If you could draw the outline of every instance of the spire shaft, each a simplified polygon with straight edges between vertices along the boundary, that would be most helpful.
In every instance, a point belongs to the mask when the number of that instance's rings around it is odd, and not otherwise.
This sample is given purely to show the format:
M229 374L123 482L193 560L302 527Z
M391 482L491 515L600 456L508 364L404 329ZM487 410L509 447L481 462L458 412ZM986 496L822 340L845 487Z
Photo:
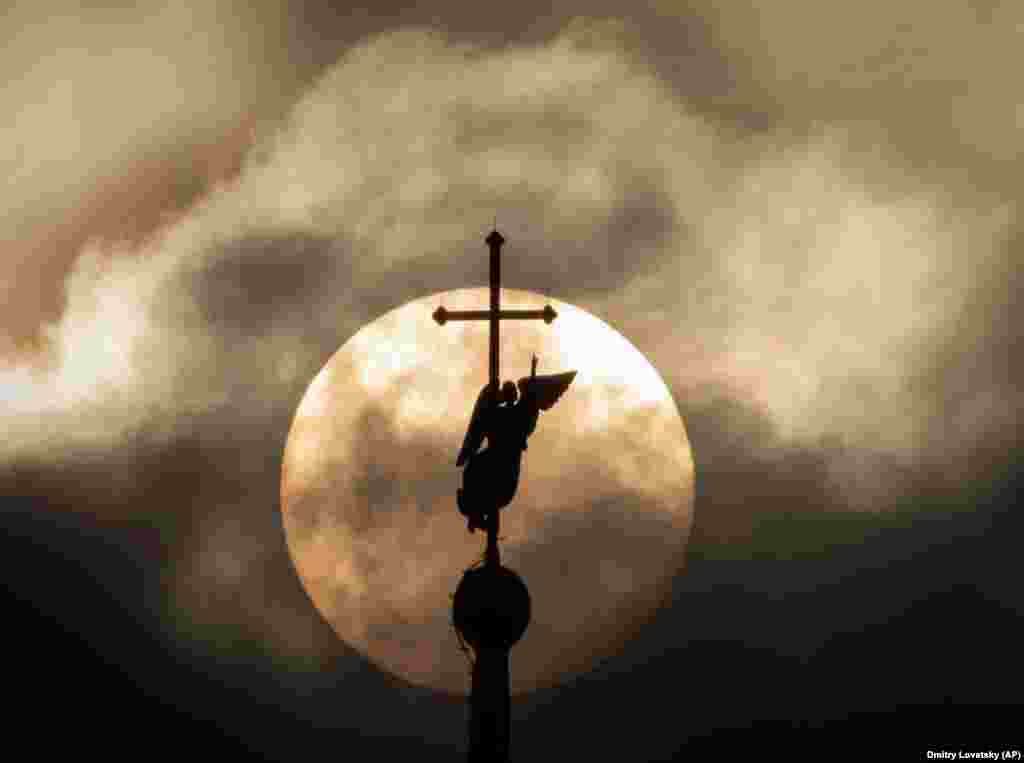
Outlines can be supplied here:
M468 763L507 763L509 757L510 703L509 649L503 646L479 647L476 652L473 670L470 706L470 733Z

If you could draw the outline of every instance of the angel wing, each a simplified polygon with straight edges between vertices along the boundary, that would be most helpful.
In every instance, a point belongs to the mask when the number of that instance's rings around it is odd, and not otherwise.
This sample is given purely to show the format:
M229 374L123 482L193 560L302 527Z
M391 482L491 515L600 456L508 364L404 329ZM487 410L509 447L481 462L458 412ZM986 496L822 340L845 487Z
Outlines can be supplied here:
M568 388L578 372L573 371L549 375L533 375L520 379L518 383L521 397L521 402L534 407L538 410L547 411L555 404Z
M458 455L456 465L461 468L479 449L485 436L484 418L490 402L489 397L490 383L484 386L479 394L471 415L469 425L460 451Z
M540 411L550 409L564 393L576 376L576 370L558 374L537 376L535 372L536 360L534 361L530 376L519 379L520 399L518 405L522 413L522 449L527 449L527 440L535 431Z

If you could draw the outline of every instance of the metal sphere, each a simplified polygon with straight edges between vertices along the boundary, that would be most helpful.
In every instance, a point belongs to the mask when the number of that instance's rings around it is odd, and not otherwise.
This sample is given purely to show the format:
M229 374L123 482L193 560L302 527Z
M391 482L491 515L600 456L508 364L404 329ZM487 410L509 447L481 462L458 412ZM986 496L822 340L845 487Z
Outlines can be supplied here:
M463 639L476 650L482 647L500 647L509 648L521 639L529 623L531 606L529 593L524 581L513 571L505 567L487 564L466 571L454 595L453 610L453 622Z

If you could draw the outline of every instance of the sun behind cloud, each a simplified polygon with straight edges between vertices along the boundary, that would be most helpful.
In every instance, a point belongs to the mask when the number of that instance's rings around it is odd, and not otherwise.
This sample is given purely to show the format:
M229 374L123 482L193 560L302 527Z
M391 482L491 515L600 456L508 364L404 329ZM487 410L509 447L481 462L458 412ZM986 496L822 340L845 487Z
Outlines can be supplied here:
M285 452L281 500L289 549L311 600L343 639L385 669L412 682L455 692L468 691L468 675L450 624L450 596L463 570L480 558L482 535L469 535L453 499L461 476L454 463L474 400L487 378L487 324L459 323L438 327L430 315L440 303L453 310L486 304L485 289L463 289L416 300L386 314L357 333L335 354L313 381L296 414ZM554 408L543 414L526 451L518 496L503 513L502 540L504 560L526 578L533 594L533 623L514 653L513 690L519 692L558 682L612 653L656 610L668 581L679 568L691 524L693 464L686 433L669 392L655 370L627 340L597 318L573 306L535 294L505 290L502 305L515 309L551 302L560 315L552 326L511 321L502 328L503 379L527 375L532 354L539 356L539 374L577 369L577 380Z

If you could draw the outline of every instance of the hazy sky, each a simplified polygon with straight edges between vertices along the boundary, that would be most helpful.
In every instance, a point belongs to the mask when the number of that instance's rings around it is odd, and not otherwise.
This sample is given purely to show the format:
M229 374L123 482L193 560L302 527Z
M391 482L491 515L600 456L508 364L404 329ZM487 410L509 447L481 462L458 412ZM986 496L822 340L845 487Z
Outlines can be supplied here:
M305 387L330 355L361 326L411 298L486 281L485 236L495 215L506 238L505 282L583 306L630 338L664 377L686 422L696 466L695 536L710 555L744 558L776 548L770 519L781 514L883 518L911 507L922 513L962 489L981 490L1016 439L1021 414L1017 347L1023 100L1018 78L1024 10L1007 2L781 2L564 4L555 11L541 4L374 4L374 11L344 11L322 2L80 4L57 2L9 3L0 26L0 164L5 184L0 197L0 399L6 436L0 449L6 496L77 516L142 543L180 637L206 645L223 628L290 660L352 660L308 605L283 545L277 495L284 436Z

